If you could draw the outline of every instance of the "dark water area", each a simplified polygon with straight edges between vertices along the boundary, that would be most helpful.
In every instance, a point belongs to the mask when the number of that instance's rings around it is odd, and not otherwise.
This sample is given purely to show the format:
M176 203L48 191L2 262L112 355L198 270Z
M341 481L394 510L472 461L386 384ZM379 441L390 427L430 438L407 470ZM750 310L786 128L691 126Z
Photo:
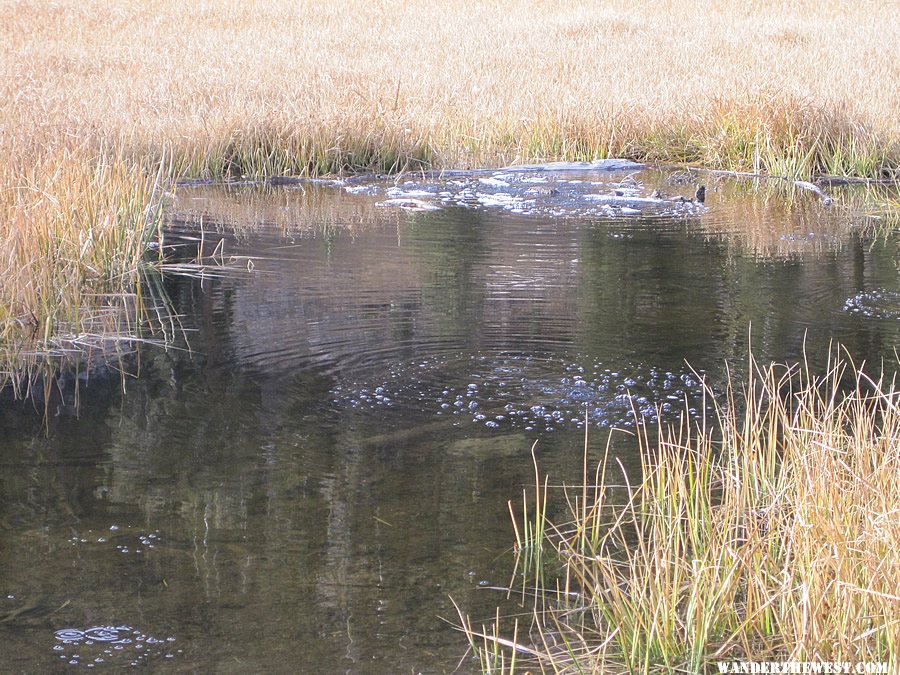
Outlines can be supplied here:
M646 171L547 171L531 170L388 181L368 179L288 185L181 188L170 211L166 245L171 266L160 282L176 317L169 322L170 346L145 346L121 364L127 375L104 369L63 383L43 403L0 401L0 670L14 672L141 667L170 672L472 672L464 638L447 623L457 620L451 597L477 619L490 618L511 579L513 534L506 505L534 483L530 447L553 484L580 481L586 419L592 458L598 458L613 428L630 429L634 413L674 422L686 405L697 419L703 415L702 380L721 393L728 365L737 378L746 373L748 349L761 361L824 363L834 341L861 360L891 362L900 339L900 253L896 237L871 236L864 216L846 208L824 207L810 195L750 189L736 182L709 180L706 203L691 202L691 177ZM626 432L613 432L612 453L635 473L640 461ZM204 270L179 264L199 252L206 256ZM671 198L650 197L659 188Z

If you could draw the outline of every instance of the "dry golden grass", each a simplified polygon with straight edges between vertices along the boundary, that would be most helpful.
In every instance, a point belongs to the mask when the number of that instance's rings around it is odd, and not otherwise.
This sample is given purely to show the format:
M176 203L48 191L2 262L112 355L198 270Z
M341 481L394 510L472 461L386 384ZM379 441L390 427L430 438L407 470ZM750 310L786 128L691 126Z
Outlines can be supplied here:
M12 325L59 323L90 280L125 280L139 252L155 170L164 157L167 177L327 173L347 169L401 170L423 166L468 167L524 161L622 156L806 175L818 172L878 175L900 166L900 63L896 58L900 21L891 3L693 3L682 0L661 4L553 2L393 2L339 3L238 0L185 3L21 0L0 2L0 252L0 321L7 336ZM106 263L84 264L94 247ZM116 235L96 230L113 224Z
M459 167L527 160L621 155L761 167L793 153L821 155L806 168L826 170L833 145L872 161L879 157L896 167L900 124L900 70L896 56L900 25L896 10L885 3L706 3L700 8L688 1L639 5L622 1L587 7L577 2L376 2L341 4L244 1L158 5L134 2L8 2L0 14L4 43L3 123L27 137L69 134L108 140L141 156L157 156L164 145L173 149L178 172L219 174L222 170L318 170L369 164L398 168L417 159ZM856 169L849 156L841 169Z

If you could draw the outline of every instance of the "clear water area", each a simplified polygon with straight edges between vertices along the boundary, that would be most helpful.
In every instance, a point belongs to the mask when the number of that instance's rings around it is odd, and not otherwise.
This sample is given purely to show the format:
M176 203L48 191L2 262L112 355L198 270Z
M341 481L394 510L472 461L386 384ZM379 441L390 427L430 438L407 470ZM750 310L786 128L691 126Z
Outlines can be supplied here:
M750 343L758 359L796 361L804 350L819 364L835 339L860 359L890 358L900 338L897 238L868 240L847 212L824 208L807 196L752 192L730 182L710 183L706 205L651 199L655 187L690 197L694 188L677 175L648 172L530 172L461 175L398 183L370 180L264 188L249 186L182 189L172 210L167 245L175 258L216 249L231 267L202 279L171 273L162 281L177 315L175 348L146 347L123 363L137 378L97 368L85 379L64 378L49 391L46 426L43 407L4 398L0 406L0 666L5 671L144 666L175 671L232 672L435 672L475 670L463 638L442 619L457 620L451 597L477 619L491 617L503 594L485 587L510 584L513 536L506 504L533 483L530 445L553 483L579 481L585 419L596 459L614 427L632 425L632 409L674 420L685 399L692 415L703 415L700 377L721 392L727 362L741 376ZM639 462L627 434L616 433L612 452L633 472Z

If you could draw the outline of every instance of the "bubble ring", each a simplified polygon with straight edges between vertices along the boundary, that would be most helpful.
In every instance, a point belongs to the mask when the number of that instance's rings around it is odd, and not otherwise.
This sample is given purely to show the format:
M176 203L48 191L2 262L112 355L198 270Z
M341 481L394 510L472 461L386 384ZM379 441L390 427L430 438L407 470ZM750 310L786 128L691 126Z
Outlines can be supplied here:
M114 642L120 639L120 633L115 627L109 626L96 626L86 629L84 632L85 637L101 642Z
M59 630L54 633L56 639L67 642L73 642L82 640L86 637L83 631L73 628L65 628Z

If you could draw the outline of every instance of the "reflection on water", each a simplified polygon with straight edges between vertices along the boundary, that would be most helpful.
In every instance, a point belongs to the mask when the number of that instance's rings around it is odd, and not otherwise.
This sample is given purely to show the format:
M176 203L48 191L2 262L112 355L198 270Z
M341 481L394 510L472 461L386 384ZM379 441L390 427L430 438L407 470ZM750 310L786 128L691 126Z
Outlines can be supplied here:
M481 586L506 585L513 537L506 505L533 479L529 448L539 438L538 459L555 483L580 477L584 418L591 422L593 452L605 447L609 426L627 426L632 409L672 420L684 401L702 416L701 378L720 391L726 359L740 375L750 343L759 359L795 360L805 351L821 362L834 338L859 358L887 357L900 340L896 241L873 242L847 229L846 214L809 200L790 205L710 181L705 205L635 204L637 215L586 194L642 200L656 190L692 195L692 186L659 173L630 172L449 176L441 181L312 183L279 188L181 189L166 244L185 257L207 248L254 264L214 278L169 277L164 287L180 319L181 339L168 349L144 348L122 366L139 378L100 371L81 383L77 408L66 380L52 388L45 431L43 403L0 401L0 652L4 670L48 670L57 664L130 666L228 672L454 670L466 647L440 617L454 618L450 595L475 614L492 611L500 598ZM632 471L637 463L628 436L616 435L611 450ZM417 210L384 201L435 201L436 210Z

